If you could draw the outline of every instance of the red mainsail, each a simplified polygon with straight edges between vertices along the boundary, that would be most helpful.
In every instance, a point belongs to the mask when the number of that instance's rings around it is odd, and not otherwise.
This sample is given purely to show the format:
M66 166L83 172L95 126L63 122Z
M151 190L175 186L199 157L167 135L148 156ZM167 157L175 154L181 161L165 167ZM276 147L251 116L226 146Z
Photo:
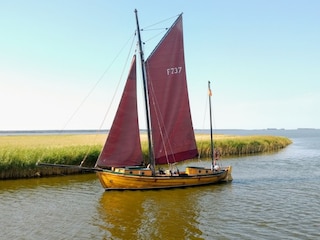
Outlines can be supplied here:
M140 135L138 123L137 105L136 76L136 57L134 56L131 64L131 68L117 112L105 144L96 164L99 167L118 167L140 165L143 160L140 139Z
M190 111L189 100L187 86L184 53L182 19L182 14L179 17L146 61L146 70L147 76L151 123L155 162L158 164L171 163L193 158L198 155L192 123Z

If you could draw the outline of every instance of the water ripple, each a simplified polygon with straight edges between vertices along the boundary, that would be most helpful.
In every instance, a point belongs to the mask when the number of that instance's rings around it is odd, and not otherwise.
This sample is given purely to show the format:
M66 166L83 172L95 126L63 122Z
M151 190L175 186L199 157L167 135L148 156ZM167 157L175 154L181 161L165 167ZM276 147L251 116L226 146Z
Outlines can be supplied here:
M1 237L5 239L320 239L320 170L320 137L312 136L312 140L301 137L294 140L293 144L278 153L244 157L225 160L224 165L232 164L234 181L230 184L161 191L111 192L104 192L95 175L86 175L50 178L7 181L0 182L0 214Z

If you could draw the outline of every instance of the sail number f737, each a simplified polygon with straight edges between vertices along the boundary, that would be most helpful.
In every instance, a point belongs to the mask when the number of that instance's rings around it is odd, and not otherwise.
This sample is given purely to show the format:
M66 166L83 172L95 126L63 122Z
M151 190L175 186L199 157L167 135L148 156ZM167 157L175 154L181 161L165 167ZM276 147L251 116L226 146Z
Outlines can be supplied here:
M170 67L172 68L167 68L167 75L180 74L182 70L182 67Z

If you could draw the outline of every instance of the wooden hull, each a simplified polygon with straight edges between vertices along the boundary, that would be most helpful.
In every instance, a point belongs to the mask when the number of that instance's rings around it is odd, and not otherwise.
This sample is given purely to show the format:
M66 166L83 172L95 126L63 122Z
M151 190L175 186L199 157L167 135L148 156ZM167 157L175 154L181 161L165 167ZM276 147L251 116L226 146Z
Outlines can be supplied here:
M106 190L138 190L157 189L178 188L196 186L206 185L224 182L232 181L231 171L232 171L231 165L217 172L213 172L201 174L177 174L173 176L164 175L148 176L146 175L130 174L108 170L104 170L96 173L97 174L102 185Z

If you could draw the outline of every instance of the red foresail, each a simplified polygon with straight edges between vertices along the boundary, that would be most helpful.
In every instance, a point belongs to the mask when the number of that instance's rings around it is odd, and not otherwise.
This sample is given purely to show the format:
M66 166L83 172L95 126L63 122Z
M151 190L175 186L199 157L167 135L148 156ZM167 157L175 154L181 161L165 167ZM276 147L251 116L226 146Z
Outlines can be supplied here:
M149 97L152 132L155 160L157 164L172 163L177 162L196 157L198 155L192 123L190 111L189 100L187 86L184 54L182 20L182 14L176 21L150 56L146 61L146 68L148 84L148 93Z
M119 167L136 165L140 165L143 159L140 141L140 136L138 122L137 106L136 83L136 57L134 57L131 64L131 68L119 106L106 142L100 155L97 162L97 166L102 167Z

